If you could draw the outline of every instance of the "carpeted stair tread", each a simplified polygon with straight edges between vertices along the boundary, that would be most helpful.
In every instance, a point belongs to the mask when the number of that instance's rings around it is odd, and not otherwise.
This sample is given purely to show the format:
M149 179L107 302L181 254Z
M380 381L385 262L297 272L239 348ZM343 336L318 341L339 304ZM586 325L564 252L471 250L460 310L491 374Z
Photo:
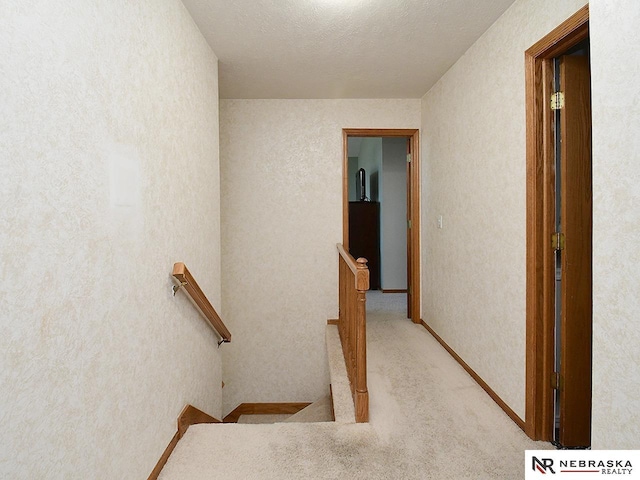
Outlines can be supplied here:
M271 424L285 421L292 415L286 414L251 414L249 415L245 414L239 416L237 423L240 424Z
M336 423L355 423L355 412L350 384L348 377L337 325L327 325L326 330L326 342L329 366L330 378L330 382L332 390L333 406Z
M357 472L365 467L365 463L376 463L375 453L371 449L376 441L370 426L365 424L338 425L333 422L318 423L284 423L257 425L237 424L217 424L218 429L206 428L212 425L193 425L179 443L159 476L159 480L210 480L214 479L237 480L266 480L352 478L343 474L349 471ZM369 455L353 455L353 448L358 448L362 453L370 451Z
M531 441L424 328L407 320L405 311L389 308L389 301L395 294L368 293L367 298L368 383L370 398L370 424L358 424L345 422L303 423L279 423L268 425L215 424L191 426L178 444L161 474L160 480L234 480L353 479L382 480L394 479L415 480L512 480L524 477L525 449L551 449L550 443ZM341 381L332 371L331 381L337 417L343 401L352 405L348 380L345 393L340 391ZM331 362L344 364L341 351L331 351L329 344L339 339L336 327L327 330L327 346Z
M314 402L310 405L283 421L283 423L302 423L325 422L333 422L331 402L331 397L328 395Z

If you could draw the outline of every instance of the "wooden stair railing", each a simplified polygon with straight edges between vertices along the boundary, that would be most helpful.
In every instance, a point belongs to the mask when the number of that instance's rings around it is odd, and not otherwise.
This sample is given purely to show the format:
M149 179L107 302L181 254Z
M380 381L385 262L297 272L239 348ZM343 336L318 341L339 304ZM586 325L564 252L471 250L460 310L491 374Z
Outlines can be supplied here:
M362 258L355 260L342 244L337 244L339 255L339 309L338 328L354 403L356 420L359 423L368 422L369 416L369 401L367 385L366 330L366 292L369 288L369 272L366 259Z
M179 284L173 287L174 295L182 286L191 298L221 339L217 344L227 343L231 341L231 334L216 311L207 298L183 262L174 263L172 274L174 278L178 280Z

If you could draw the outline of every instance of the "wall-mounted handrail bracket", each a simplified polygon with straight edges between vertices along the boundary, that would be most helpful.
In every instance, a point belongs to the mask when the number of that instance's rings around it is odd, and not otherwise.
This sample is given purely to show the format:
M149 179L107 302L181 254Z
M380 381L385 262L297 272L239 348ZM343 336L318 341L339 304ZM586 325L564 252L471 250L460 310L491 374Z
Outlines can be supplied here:
M172 275L179 283L179 285L174 285L172 289L174 296L179 289L184 287L184 289L206 319L210 325L221 338L218 347L223 343L227 343L231 341L231 334L216 311L207 298L183 262L174 263Z
M176 294L180 288L187 285L187 282L180 282L180 284L178 285L173 285L172 288L173 296L175 297Z

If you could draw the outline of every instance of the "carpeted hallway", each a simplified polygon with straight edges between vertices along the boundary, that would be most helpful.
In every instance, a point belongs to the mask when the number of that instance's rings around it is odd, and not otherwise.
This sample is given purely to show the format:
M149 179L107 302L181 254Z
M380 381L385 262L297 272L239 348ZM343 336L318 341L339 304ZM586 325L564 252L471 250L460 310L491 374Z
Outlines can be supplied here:
M368 292L368 379L370 402L370 424L304 423L197 425L191 427L178 445L160 476L160 480L273 479L524 479L524 449L552 448L549 444L531 441L504 413L422 326L415 325L404 317L405 295Z

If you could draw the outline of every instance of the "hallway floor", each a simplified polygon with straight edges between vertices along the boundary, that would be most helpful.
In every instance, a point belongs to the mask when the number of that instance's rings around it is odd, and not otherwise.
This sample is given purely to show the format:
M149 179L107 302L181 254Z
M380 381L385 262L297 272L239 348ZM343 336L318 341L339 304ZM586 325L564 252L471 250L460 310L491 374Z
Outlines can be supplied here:
M371 292L367 295L368 379L370 402L370 424L303 423L279 423L267 425L196 425L191 427L178 445L161 474L162 480L262 479L524 479L524 450L552 448L548 443L531 441L437 342L424 328L404 318L405 295Z

